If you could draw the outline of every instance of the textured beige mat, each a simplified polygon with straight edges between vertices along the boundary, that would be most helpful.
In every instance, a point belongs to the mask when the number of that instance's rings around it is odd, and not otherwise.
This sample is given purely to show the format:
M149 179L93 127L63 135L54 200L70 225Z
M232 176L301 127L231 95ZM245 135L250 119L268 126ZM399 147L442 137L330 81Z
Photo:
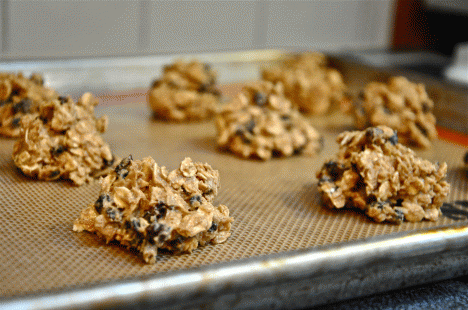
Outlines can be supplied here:
M351 128L349 119L339 115L311 119L325 138L325 147L318 157L298 157L275 159L268 162L240 159L228 153L218 152L215 142L215 128L212 122L185 124L173 124L153 120L146 105L144 93L103 96L103 105L97 109L97 115L108 114L110 121L109 129L104 136L115 153L122 157L131 154L136 160L150 155L161 165L174 169L187 155L196 161L207 162L220 171L221 189L216 201L229 207L234 218L232 236L223 244L199 248L192 253L176 256L160 255L155 265L146 265L141 257L116 244L108 245L91 233L76 233L72 231L73 222L84 206L97 199L98 183L75 187L66 182L38 182L24 176L14 167L11 155L14 140L0 138L0 298L102 282L184 269L273 253L277 253L360 239L385 234L450 224L458 222L443 216L438 222L408 223L399 225L373 223L363 214L353 211L338 211L325 209L320 204L315 173L327 159L333 156L337 149L335 138L340 131ZM448 181L453 185L449 200L468 200L468 177L462 166L462 159L466 148L446 141L436 141L433 150L417 153L430 161L445 161L449 164ZM225 89L233 94L238 88Z

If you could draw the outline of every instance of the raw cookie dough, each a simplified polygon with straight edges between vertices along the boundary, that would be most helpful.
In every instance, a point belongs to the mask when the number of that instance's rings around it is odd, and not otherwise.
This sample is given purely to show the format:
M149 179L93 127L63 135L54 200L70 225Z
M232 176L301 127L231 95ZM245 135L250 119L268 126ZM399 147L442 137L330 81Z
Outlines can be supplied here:
M18 137L20 133L20 123L23 116L27 114L37 113L41 104L45 101L58 97L58 94L53 90L44 86L43 78L37 74L33 74L28 78L24 77L22 73L0 73L0 135L11 137Z
M273 155L282 156L290 156L296 153L303 153L309 155L315 155L321 148L323 141L320 135L301 115L284 96L281 83L276 84L266 81L260 81L250 85L246 85L241 93L218 114L216 119L217 135L217 142L220 147L225 148L242 157L247 157L255 156L263 160L270 159Z
M154 81L148 93L148 102L154 113L155 117L167 120L182 121L197 120L209 118L215 113L220 97L220 93L216 87L216 75L209 65L195 61L187 63L179 60L173 64L165 67L163 76L158 80Z
M327 61L325 55L318 53L308 53L298 55L280 65L262 70L262 79L275 83L279 82L283 83L286 97L292 101L303 113L318 114L324 114L333 106L339 106L348 100L346 94L346 87L343 81L342 75L335 69L327 67Z
M134 160L129 156L121 161L113 172L101 179L101 190L98 200L83 210L79 218L75 221L73 230L95 232L108 242L115 240L128 247L136 248L142 255L146 263L155 263L158 249L174 253L187 252L209 243L216 244L224 242L230 235L230 231L232 219L229 215L229 210L225 205L214 206L212 202L219 190L219 173L207 164L195 163L189 158L185 158L181 163L179 168L170 172L164 166L160 166L150 157L139 160Z
M440 208L450 189L450 185L445 181L447 170L447 163L433 164L428 161L417 157L413 151L399 143L397 133L389 127L383 126L377 126L361 131L345 132L340 134L337 139L340 146L336 159L327 162L317 174L319 180L318 187L327 206L334 208L352 207L360 209L377 222L385 221L399 223L404 221L415 222L426 220L436 221L441 214Z
M436 124L436 119L432 112L434 104L426 92L423 84L417 84L409 81L404 77L392 77L387 84L376 82L369 83L360 94L354 105L354 114L356 125L359 129L364 129L371 126L385 125L397 130L401 142L408 145L415 145L420 147L427 148L431 146L431 141L437 137Z
M38 114L25 116L22 120L20 136L14 145L13 156L14 163L20 168L23 173L31 177L43 180L70 179L76 186L92 180L114 164L114 159L109 147L99 135L106 130L108 121L106 115L98 119L94 116L94 107L98 104L98 100L89 93L85 93L76 103L69 97L60 97L41 104Z

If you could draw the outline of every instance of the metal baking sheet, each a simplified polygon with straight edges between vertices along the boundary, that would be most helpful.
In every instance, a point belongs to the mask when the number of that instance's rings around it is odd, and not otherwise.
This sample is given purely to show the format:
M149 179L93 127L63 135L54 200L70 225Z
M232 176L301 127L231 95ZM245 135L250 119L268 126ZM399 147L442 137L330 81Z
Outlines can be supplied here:
M101 81L102 89L95 89L102 101L96 113L109 115L110 125L104 137L116 154L136 158L151 156L161 165L174 170L185 156L208 163L220 172L221 189L216 201L229 207L234 218L232 236L223 244L199 248L191 254L158 256L156 264L147 266L137 254L116 244L107 245L93 234L72 232L72 223L83 207L96 199L98 191L97 183L77 187L65 182L38 182L25 177L14 167L11 157L14 140L1 138L0 143L0 218L3 222L0 226L0 307L16 309L135 307L186 308L210 307L214 309L235 308L305 307L446 278L468 273L467 254L468 218L462 205L455 205L450 217L444 216L436 222L406 223L399 225L374 223L361 213L352 210L338 211L322 207L314 173L338 150L334 139L340 132L353 128L351 119L336 112L324 117L311 117L310 121L325 137L325 149L316 157L279 158L266 162L242 159L217 149L213 121L184 124L175 124L154 120L146 104L146 88L135 82L133 89L119 90L119 83ZM259 69L282 56L278 51L245 53L189 56L214 59L214 67L227 75L222 90L226 97L235 95L243 82L255 79ZM430 150L416 152L430 161L445 161L449 164L448 179L452 186L448 202L468 200L468 177L461 161L467 148L441 136ZM130 59L119 61L124 71L104 67L93 69L96 77L106 76L106 71L146 76L146 86L159 72L142 71ZM336 65L341 67L350 85L357 85L351 72L359 71L364 75L362 67L343 58L335 58ZM50 79L58 69L51 62L44 70ZM162 66L170 58L156 59L152 63ZM51 84L61 84L52 78ZM62 84L64 90L72 86Z

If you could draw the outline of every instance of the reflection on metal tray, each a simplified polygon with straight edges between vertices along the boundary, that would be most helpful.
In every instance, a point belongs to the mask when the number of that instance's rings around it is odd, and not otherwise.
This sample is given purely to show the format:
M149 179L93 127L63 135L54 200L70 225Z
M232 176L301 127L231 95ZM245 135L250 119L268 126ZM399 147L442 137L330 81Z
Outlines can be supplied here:
M296 157L265 162L245 160L217 150L214 139L215 131L213 123L171 124L153 120L145 102L145 87L160 72L156 72L134 90L119 91L118 85L111 81L100 91L102 106L97 109L97 114L107 114L111 122L104 137L118 156L132 154L135 159L151 155L160 164L172 169L186 156L209 163L221 173L221 189L216 202L228 205L235 220L231 237L223 244L199 248L191 254L159 256L155 265L145 265L140 257L128 250L115 244L107 245L93 234L72 232L72 223L84 206L96 199L98 184L75 187L63 182L36 182L20 174L11 161L12 140L0 139L0 217L2 221L0 228L1 307L19 309L103 307L140 307L177 308L204 307L241 309L245 308L304 307L467 274L468 219L465 214L466 205L445 206L449 212L437 222L407 223L400 225L374 223L358 212L330 210L322 207L316 185L315 173L337 150L335 139L338 133L353 126L350 119L337 113L311 120L325 138L325 149L316 157ZM468 179L460 161L465 152L464 147L439 139L432 150L418 151L419 155L432 161L445 161L449 164L448 179L452 186L449 202L468 200ZM226 82L237 82L256 78L258 69L281 57L281 52L266 52L211 56L220 75L227 71ZM384 77L386 73L359 65L343 58L335 57L332 63L341 69L353 90L370 79ZM225 94L235 94L239 85L226 85L221 88ZM107 67L95 68L95 76L104 77ZM136 76L140 69L129 65L127 69ZM50 63L50 72L59 70ZM154 63L162 64L161 59L155 58ZM119 70L109 68L115 75Z

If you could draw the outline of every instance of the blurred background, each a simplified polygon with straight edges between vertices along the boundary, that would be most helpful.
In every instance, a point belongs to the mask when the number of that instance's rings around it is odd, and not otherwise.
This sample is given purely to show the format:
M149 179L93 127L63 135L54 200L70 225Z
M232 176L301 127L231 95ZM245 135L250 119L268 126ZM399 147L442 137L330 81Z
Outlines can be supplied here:
M315 49L323 51L362 50L377 50L386 49L399 50L416 49L436 52L448 57L452 55L456 43L468 41L468 1L460 0L358 0L270 1L266 0L236 1L149 1L127 0L118 1L98 0L79 1L67 0L44 0L38 1L2 0L0 7L1 16L0 59L4 61L19 59L143 55L231 51L278 48L299 49Z

